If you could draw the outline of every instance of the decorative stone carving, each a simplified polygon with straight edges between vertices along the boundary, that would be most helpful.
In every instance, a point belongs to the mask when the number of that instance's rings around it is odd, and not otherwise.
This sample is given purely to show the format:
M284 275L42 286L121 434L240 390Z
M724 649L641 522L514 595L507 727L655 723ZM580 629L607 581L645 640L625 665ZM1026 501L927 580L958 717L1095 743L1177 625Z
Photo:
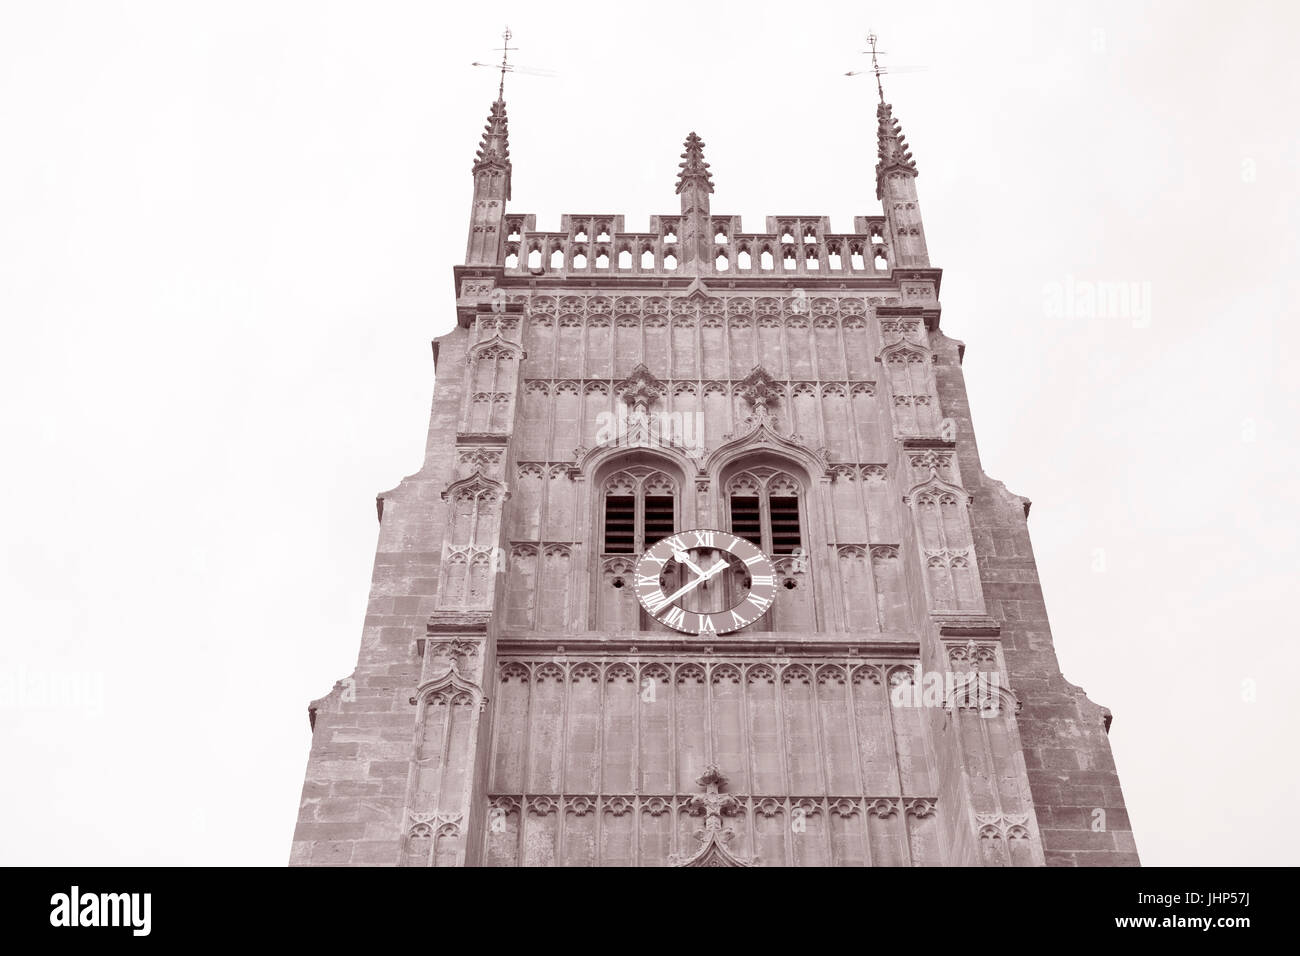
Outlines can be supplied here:
M425 658L423 676L425 680L435 680L449 672L477 685L481 663L481 642L476 640L454 639L427 639L422 642L422 652Z
M503 455L503 449L478 446L460 450L457 456L458 477L467 477L475 473L480 473L484 475L491 475L499 470Z
M777 404L782 391L770 374L760 366L756 366L736 387L736 392L753 408L754 422L763 423L768 420L771 406Z
M672 865L684 867L743 867L753 865L748 861L737 857L725 846L734 836L733 829L723 827L722 819L724 815L733 815L740 809L740 802L733 796L720 792L728 780L715 766L709 766L696 782L706 790L705 794L689 797L685 808L693 815L705 815L704 829L694 832L700 845L688 856L678 855L671 859Z
M623 401L631 407L633 414L646 415L650 406L660 401L666 391L664 384L650 372L644 364L639 364L627 378L614 387L620 393Z
M930 449L919 452L914 452L909 455L909 462L913 469L917 469L923 473L922 477L927 477L932 473L945 479L952 465L952 457L951 453Z
M997 669L997 649L995 644L977 644L973 639L962 645L954 644L948 645L948 659L951 666L958 669Z

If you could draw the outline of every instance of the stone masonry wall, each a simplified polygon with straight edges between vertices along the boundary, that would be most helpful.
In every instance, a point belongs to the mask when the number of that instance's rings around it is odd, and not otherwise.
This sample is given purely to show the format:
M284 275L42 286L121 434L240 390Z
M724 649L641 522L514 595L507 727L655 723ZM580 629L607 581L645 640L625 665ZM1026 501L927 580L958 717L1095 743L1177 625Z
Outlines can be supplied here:
M1047 865L1068 866L1139 865L1137 851L1107 736L1110 712L1088 699L1083 689L1066 681L1059 668L1028 531L1026 510L1028 502L982 472L960 360L960 342L935 332L930 341L939 358L938 387L943 414L956 422L957 451L965 486L973 495L972 524L985 597L990 615L1001 624L1001 640L1012 689L1023 703L1018 722ZM1104 829L1093 829L1095 821L1104 820Z
M452 480L467 331L461 327L442 337L425 463L420 470L383 495L383 513L357 668L326 697L312 704L316 713L310 754L290 860L291 865L397 865L399 858L416 712L409 699L420 679L422 661L415 648L433 611L447 508L440 495Z

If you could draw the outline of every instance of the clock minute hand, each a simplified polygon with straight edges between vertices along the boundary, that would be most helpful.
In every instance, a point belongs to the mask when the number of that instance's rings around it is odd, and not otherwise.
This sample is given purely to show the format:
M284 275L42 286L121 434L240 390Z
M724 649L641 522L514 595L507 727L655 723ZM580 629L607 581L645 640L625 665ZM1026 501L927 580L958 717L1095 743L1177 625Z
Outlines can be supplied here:
M719 559L719 562L707 571L703 572L700 577L688 583L666 598L666 603L671 603L681 596L690 591L705 581L715 576L728 566L728 562Z
M664 605L670 604L676 601L678 598L692 590L705 580L707 576L702 576L693 580L665 598Z

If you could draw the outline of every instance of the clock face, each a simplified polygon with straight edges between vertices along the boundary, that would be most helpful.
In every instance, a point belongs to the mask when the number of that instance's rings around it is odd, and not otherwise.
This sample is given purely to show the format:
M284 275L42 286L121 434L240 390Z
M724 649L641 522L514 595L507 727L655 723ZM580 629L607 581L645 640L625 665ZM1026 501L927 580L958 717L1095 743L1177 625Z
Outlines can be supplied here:
M727 532L712 530L682 531L654 543L638 560L635 571L637 599L650 615L668 627L689 634L727 633L741 629L762 617L773 604L776 592L775 571L769 558L750 541Z

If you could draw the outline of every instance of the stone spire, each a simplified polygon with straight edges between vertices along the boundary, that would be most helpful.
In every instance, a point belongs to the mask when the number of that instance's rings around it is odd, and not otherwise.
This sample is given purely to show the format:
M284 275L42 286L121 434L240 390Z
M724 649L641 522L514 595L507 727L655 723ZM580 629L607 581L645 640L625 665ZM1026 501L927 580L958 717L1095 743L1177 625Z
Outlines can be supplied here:
M503 220L506 202L511 196L511 163L509 157L507 112L504 99L499 97L492 105L472 170L474 182L474 196L466 258L466 265L496 265L500 262Z
M884 190L883 186L886 175L895 170L905 173L914 178L919 174L899 122L892 117L892 105L882 101L877 107L878 125L878 162L876 167L877 199L883 199Z
M692 131L685 140L676 191L679 196L682 220L680 242L682 257L681 268L685 274L698 275L712 271L712 236L709 195L714 192L709 165L703 158L704 142Z
M878 161L876 167L877 198L882 201L894 252L891 267L924 268L930 266L915 184L918 171L899 123L892 115L892 106L882 100L877 106L878 126Z
M482 170L492 168L503 171L505 181L505 198L510 199L510 175L512 166L509 157L508 134L508 123L506 105L503 99L498 99L492 105L476 157L472 172L477 180Z

